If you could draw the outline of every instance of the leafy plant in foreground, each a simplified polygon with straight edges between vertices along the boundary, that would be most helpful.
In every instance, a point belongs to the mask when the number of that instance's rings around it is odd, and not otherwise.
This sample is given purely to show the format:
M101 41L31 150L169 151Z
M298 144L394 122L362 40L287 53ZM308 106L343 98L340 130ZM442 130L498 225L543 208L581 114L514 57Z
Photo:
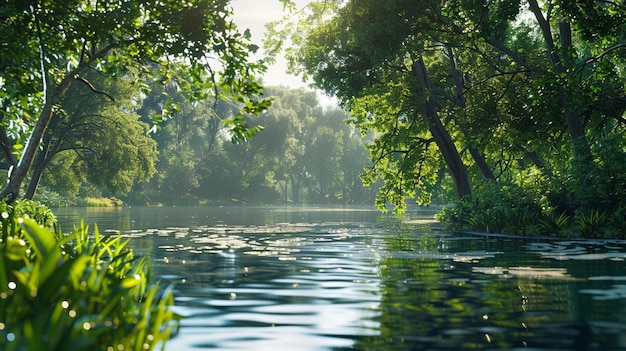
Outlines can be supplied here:
M56 217L49 207L35 201L23 199L19 199L14 204L10 205L0 200L0 213L5 213L14 218L26 216L34 220L43 227L50 228L56 225L57 222ZM3 228L7 228L3 220L2 224Z
M150 263L144 259L136 259L124 240L120 237L101 236L97 229L89 236L88 227L82 224L69 235L63 235L41 226L34 220L4 211L1 216L3 233L0 249L0 349L8 351L101 350L152 350L165 343L176 326L177 317L170 308L174 301L172 291L150 283Z

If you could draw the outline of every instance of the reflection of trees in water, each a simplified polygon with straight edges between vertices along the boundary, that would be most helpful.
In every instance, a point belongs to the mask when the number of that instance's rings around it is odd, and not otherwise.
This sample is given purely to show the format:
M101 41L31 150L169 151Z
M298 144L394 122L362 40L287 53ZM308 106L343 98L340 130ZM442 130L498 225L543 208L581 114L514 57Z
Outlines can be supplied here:
M380 262L381 293L380 316L380 335L359 338L354 348L365 350L447 350L509 348L526 347L581 350L623 347L623 329L600 328L598 323L585 321L590 319L587 311L591 308L580 301L575 278L571 276L566 268L527 268L529 257L503 254L480 256L478 251L468 251L464 247L468 242L396 228L396 232L388 237L386 243L389 251ZM465 257L447 256L448 252L457 253L468 252L476 254ZM533 262L543 266L554 262ZM478 245L474 240L472 250ZM513 251L510 246L504 252Z
M355 349L370 350L441 350L517 348L588 350L626 349L626 306L623 301L626 282L623 260L623 245L612 246L566 241L533 242L524 240L455 235L404 222L391 215L381 215L371 225L359 225L360 216L372 216L372 212L356 212L345 215L346 221L333 217L330 223L328 210L306 208L293 212L263 212L262 216L253 216L243 208L226 208L216 212L197 212L191 208L169 209L164 213L152 208L129 216L124 209L117 213L124 223L141 222L150 214L158 216L188 213L194 217L185 221L207 222L207 218L227 218L224 213L245 214L246 223L282 223L258 225L225 224L179 227L180 220L165 226L156 217L150 230L125 231L125 235L132 237L130 244L137 254L149 255L154 261L154 276L165 283L176 282L177 304L183 308L190 307L201 316L218 311L216 304L227 305L219 313L224 316L232 312L253 315L251 305L236 303L261 301L288 307L291 314L301 313L307 322L313 320L320 301L330 310L361 322L345 322L353 328L336 332L355 340ZM344 313L365 300L377 310L353 315ZM101 228L111 227L113 221L88 220L107 224ZM236 299L229 305L232 292L237 292ZM306 326L313 335L319 330ZM369 336L357 336L366 329Z

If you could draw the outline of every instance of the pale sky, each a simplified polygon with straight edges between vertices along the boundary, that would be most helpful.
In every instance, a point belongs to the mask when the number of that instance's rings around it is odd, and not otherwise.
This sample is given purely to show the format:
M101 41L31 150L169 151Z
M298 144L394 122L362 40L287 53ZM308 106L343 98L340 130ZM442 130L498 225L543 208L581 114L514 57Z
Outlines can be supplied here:
M283 7L279 0L232 0L231 4L233 8L234 16L234 20L240 30L250 29L252 36L252 42L258 45L262 49L262 42L264 38L265 23L279 19L283 17ZM281 85L296 88L305 88L313 90L299 77L287 74L286 72L287 66L286 60L277 56L275 64L269 67L267 72L263 77L263 86L276 86ZM338 102L334 97L330 97L319 91L317 91L318 98L321 104L326 107L334 107L338 106ZM304 8L309 2L309 0L294 0L298 9ZM261 54L257 57L260 58Z
M264 24L271 21L279 19L283 16L283 7L279 0L232 0L231 4L234 11L234 20L241 31L249 28L252 34L252 41L261 47L264 36ZM269 67L268 71L263 78L264 85L282 85L294 87L306 87L306 84L302 82L301 78L286 74L286 61L278 56L275 65ZM296 0L299 9L306 4L309 0Z

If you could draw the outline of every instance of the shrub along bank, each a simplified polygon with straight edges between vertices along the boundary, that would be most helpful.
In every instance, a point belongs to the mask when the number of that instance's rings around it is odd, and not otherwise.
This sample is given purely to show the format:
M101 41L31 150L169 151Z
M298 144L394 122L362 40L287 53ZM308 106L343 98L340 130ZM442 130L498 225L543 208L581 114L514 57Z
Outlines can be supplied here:
M561 182L559 186L542 183L527 184L523 186L516 184L504 184L493 182L487 182L469 197L460 200L454 206L444 208L437 218L447 228L457 231L473 231L530 236L581 237L587 238L626 239L626 210L625 197L620 201L600 201L602 194L595 202L588 199L580 202L581 195L574 195L568 189L568 185ZM605 196L612 196L610 191ZM597 194L597 189L588 191L592 191Z
M63 234L58 230L49 230L55 223L55 218L50 210L31 201L23 201L11 206L0 204L2 239L0 246L0 349L7 351L103 350L152 350L165 343L177 326L178 318L171 309L174 302L172 290L162 289L151 281L149 261L134 256L132 251L126 247L128 241L118 236L102 236L95 227L91 235L87 226L82 224L70 234Z

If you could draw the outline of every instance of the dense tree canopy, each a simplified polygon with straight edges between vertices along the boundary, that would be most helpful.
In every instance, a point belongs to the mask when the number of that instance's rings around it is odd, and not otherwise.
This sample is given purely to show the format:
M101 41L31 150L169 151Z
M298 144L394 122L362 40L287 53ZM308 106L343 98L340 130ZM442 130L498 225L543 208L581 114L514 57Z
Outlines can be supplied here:
M45 184L69 195L77 192L82 184L86 182L105 188L110 195L119 196L128 193L135 183L149 180L156 170L154 165L157 159L156 143L148 133L149 125L139 120L140 116L133 112L137 107L137 97L136 80L131 77L103 80L96 77L90 77L90 81L107 91L110 97L94 96L92 92L76 85L69 88L60 110L54 114L33 164L33 168L26 192L25 197L32 198L43 175ZM71 111L68 116L64 111Z
M211 109L217 108L222 116L234 115L238 112L228 104L221 102L216 105L206 102L189 103L172 91L168 92L179 107L176 117L163 122L160 130L152 135L158 144L159 159L156 164L157 174L149 183L137 187L124 199L131 203L192 204L218 201L229 201L263 203L366 203L372 201L371 192L364 190L358 179L358 175L368 163L363 140L353 127L343 123L347 116L340 110L322 107L314 91L281 87L266 87L264 95L273 99L272 106L259 116L249 118L250 127L261 125L265 128L251 139L245 142L232 139L225 126ZM140 111L145 118L151 114L155 105L149 101L158 101L149 95ZM163 93L153 89L152 94L159 95Z
M458 195L467 204L483 196L496 196L481 204L473 203L483 212L498 207L493 201L502 201L501 210L520 220L521 215L554 218L575 216L577 221L595 211L619 217L626 207L621 194L626 185L621 166L626 160L624 145L626 96L623 82L626 53L626 7L622 1L597 2L516 0L480 1L386 1L362 0L340 1L325 0L314 2L276 26L267 41L267 46L279 51L281 42L289 38L294 45L286 50L293 70L311 78L314 85L336 96L351 112L358 127L378 133L370 148L373 168L364 174L367 181L381 177L385 182L378 199L379 207L391 202L401 210L407 198L418 197L418 201L427 202L431 184L441 184L441 166L445 167ZM504 196L502 192L512 193L511 187L522 187L529 200ZM507 217L499 213L492 217L501 219ZM509 229L517 227L512 219ZM481 194L488 188L491 195Z
M189 99L201 99L219 93L241 103L246 113L257 113L268 106L268 102L258 99L261 89L254 79L255 72L264 69L262 65L249 62L249 54L256 49L249 42L249 32L241 33L232 22L228 1L214 0L168 1L47 0L41 1L4 0L0 9L0 35L4 39L0 51L0 141L6 162L11 169L8 182L0 191L0 197L16 197L33 164L39 145L55 115L71 115L73 111L61 112L63 100L71 86L79 86L95 95L109 94L88 80L92 71L110 77L124 77L131 68L141 73L146 84L141 88L146 92L151 84L178 79L179 88L188 92ZM236 135L246 138L248 132L243 119L237 118L230 124ZM161 117L170 111L165 109L154 117Z

